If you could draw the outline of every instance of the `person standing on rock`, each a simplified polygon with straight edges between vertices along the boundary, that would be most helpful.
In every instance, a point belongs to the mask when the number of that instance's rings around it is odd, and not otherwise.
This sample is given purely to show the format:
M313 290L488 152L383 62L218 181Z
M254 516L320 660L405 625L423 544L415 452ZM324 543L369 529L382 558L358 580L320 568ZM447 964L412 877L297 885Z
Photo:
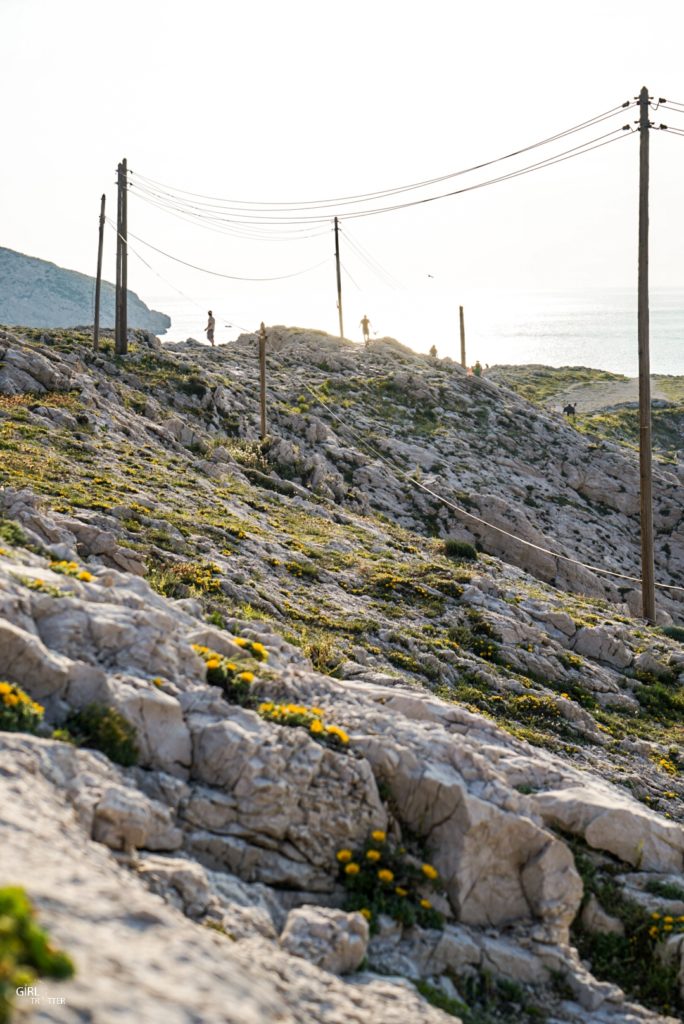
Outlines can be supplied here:
M368 347L370 340L370 336L369 332L370 322L367 316L364 313L364 317L361 319L360 324L362 326L364 345Z
M207 335L207 338L212 347L214 347L214 341L215 319L211 310L208 310L208 322L205 331Z

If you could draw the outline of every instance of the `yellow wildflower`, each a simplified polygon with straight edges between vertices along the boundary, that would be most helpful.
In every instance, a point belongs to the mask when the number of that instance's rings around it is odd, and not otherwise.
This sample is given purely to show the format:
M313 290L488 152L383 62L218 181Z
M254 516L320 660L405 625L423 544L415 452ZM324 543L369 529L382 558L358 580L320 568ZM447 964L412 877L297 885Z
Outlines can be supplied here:
M404 888L400 886L395 887L395 892L399 897L404 897L408 895L408 891Z
M386 840L386 832L382 830L375 830L371 832L371 837L374 842L381 843Z
M237 679L246 683L250 684L254 681L255 677L254 673L247 671L243 671L237 675Z
M649 929L649 937L654 938L658 936L658 928L656 925L652 925Z
M345 848L338 851L336 855L337 860L341 863L347 863L351 861L353 857L353 854L351 850Z
M77 579L84 582L91 582L94 578L93 574L85 570L78 573Z
M324 728L322 724L319 719L315 718L311 722L309 727L311 732L315 734L319 734L323 732Z
M672 916L668 915L663 918L663 919L665 923L672 923L674 919Z
M650 917L654 920L658 920L661 918L661 914L657 912L653 912Z
M370 921L372 917L372 911L367 908L363 908L359 911L363 917L367 920Z
M429 909L433 908L431 903L428 899L424 898L420 900L420 906L424 909Z
M215 669L219 667L221 662L217 656L206 661L206 667L209 669Z
M263 702L258 707L258 713L272 712L274 708L274 704L271 702Z
M239 637L234 637L232 640L233 643L240 647L244 647L247 646L248 642L246 639Z
M225 667L227 671L233 672L235 671L237 667L235 663L231 662L226 662Z
M674 925L670 924L664 924L663 926L663 930L666 931L672 931Z
M315 715L319 717L323 717L326 713L321 709L317 707L311 707L310 712Z
M351 862L346 865L344 870L347 875L354 875L358 874L360 870L360 866L355 862Z
M326 731L330 734L336 736L343 744L347 744L349 741L349 736L344 730L339 727L335 725L330 725L326 727Z
M373 862L377 861L382 857L379 851L371 849L367 851L366 856L367 859Z
M387 869L381 869L377 874L378 879L383 882L388 883L392 882L394 879L394 874L391 870Z
M438 871L434 867L429 864L424 864L420 867L423 873L428 879L434 880L438 878Z

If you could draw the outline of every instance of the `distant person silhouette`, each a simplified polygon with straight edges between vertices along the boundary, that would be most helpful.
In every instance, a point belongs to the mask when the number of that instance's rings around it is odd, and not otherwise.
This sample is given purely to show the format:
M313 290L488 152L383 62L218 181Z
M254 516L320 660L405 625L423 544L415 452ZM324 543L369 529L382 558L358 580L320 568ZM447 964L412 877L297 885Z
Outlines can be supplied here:
M212 347L214 347L214 341L215 319L211 310L208 310L208 322L205 331L207 335L207 338Z
M360 324L362 326L364 345L368 347L370 340L370 336L369 332L370 322L367 316L364 313L364 317L361 319Z
M482 367L480 362L477 359L473 367L473 372L475 376L482 377Z
M429 356L433 358L433 359L437 357L437 349L435 345L433 344L430 349L429 352Z

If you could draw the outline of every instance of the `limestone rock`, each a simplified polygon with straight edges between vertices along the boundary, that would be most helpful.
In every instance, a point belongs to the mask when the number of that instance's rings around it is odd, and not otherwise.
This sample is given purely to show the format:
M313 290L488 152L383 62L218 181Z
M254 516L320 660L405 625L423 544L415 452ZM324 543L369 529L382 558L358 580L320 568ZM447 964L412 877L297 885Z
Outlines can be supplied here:
M369 932L368 923L360 913L350 913L323 907L305 906L290 912L279 941L282 948L293 955L301 957L334 974L347 974L357 969L365 957L368 943Z

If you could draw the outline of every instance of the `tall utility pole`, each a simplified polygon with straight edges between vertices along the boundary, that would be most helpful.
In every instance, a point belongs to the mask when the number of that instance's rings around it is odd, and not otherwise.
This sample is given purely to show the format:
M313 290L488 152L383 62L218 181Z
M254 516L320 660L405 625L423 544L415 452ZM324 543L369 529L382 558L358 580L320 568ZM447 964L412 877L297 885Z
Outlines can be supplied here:
M99 221L99 234L96 283L95 291L94 314L93 341L93 350L97 351L99 347L100 302L103 247L103 240L105 217L105 207L106 197L104 193L101 197L101 205Z
M122 243L122 166L120 162L117 167L117 209L116 232L116 279L115 302L115 351L119 352L120 347L122 307L121 296Z
M461 356L460 360L462 368L466 368L466 356L465 337L464 314L464 308L461 304L459 307L460 335L460 350Z
M127 325L127 161L125 158L119 166L120 240L120 289L119 328L117 334L115 348L116 354L123 355L127 353L128 330Z
M335 247L336 273L337 281L337 292L338 300L337 304L339 319L339 334L341 340L344 336L343 323L342 296L341 283L341 270L340 261L339 238L339 228L338 219L337 215L334 219Z
M642 616L651 623L655 623L655 592L652 501L652 458L649 330L648 236L649 226L648 194L649 186L649 96L647 88L643 87L639 96L640 124L639 240L638 267L638 341L639 375L640 449L640 499L642 578Z
M260 380L260 437L262 441L266 438L266 334L266 329L263 321L260 326L259 341L259 358Z

